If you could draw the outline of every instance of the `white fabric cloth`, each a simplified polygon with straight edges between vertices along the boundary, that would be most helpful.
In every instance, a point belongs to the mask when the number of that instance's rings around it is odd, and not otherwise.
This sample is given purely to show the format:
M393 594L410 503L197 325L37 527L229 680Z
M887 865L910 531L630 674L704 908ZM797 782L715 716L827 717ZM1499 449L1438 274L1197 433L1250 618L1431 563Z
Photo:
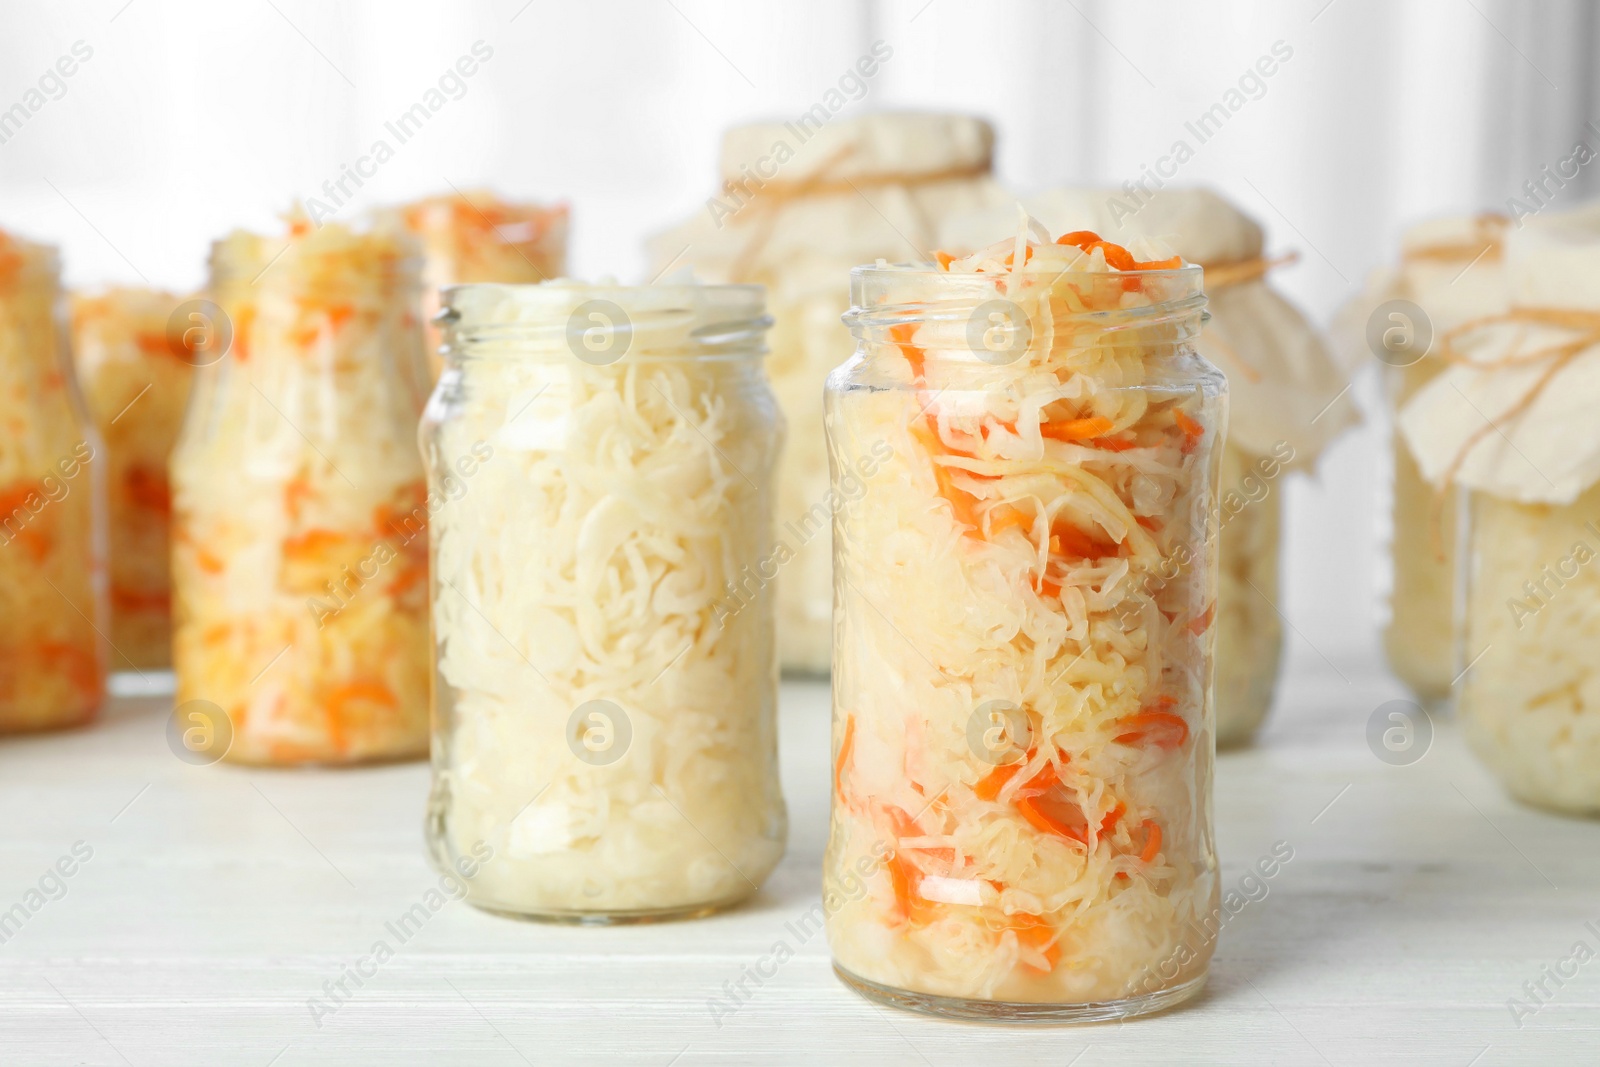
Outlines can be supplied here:
M1438 485L1460 458L1453 483L1518 502L1570 503L1600 478L1600 346L1589 347L1568 361L1520 413L1517 409L1552 364L1547 358L1519 366L1487 366L1574 340L1583 332L1521 322L1489 325L1462 338L1455 348L1471 362L1450 366L1411 400L1401 412L1400 426L1425 478ZM1503 297L1486 301L1476 318L1494 314L1506 308L1557 309L1600 314L1600 201L1571 212L1546 214L1529 219L1506 236Z

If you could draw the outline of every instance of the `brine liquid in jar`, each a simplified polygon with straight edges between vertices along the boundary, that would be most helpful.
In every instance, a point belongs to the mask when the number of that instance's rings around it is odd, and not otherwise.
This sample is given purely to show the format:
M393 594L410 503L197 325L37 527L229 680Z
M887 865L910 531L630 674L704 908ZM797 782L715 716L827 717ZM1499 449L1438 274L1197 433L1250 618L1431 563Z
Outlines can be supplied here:
M1192 350L1204 303L1200 274L1150 241L1125 249L1081 231L1051 242L1035 229L939 267L859 268L853 276L857 354L829 378L827 425L837 495L833 798L823 903L836 972L867 997L938 1014L984 1019L1086 1021L1134 1015L1176 1004L1201 988L1217 927L1218 873L1212 830L1213 672L1219 455L1225 420L1226 379Z
M430 401L422 435L433 495L443 501L431 523L435 673L433 781L426 834L441 872L476 864L466 900L495 913L554 921L613 923L699 915L734 903L754 893L785 850L786 816L777 773L773 578L782 561L774 546L772 484L784 426L762 369L764 319L759 286L611 286L561 283L459 286L446 292L445 368Z

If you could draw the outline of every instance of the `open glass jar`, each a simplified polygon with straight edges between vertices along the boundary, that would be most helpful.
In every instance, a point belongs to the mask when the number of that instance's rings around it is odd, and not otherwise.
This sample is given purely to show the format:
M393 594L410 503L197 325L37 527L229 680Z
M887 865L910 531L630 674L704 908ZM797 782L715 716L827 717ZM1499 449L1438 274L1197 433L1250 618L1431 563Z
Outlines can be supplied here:
M484 909L528 918L599 923L682 917L721 908L752 894L783 854L787 828L777 769L773 579L786 558L774 548L772 483L784 426L762 369L763 293L755 286L607 286L560 283L458 286L446 293L445 367L423 420L422 441L433 493L445 501L431 522L435 657L433 779L427 834L436 865L450 871L469 856L487 854L466 898Z
M857 268L852 279L857 354L828 380L827 424L837 500L834 790L823 899L836 971L855 989L893 1004L961 1017L1085 1021L1141 1014L1185 1000L1203 983L1217 925L1218 874L1212 831L1213 701L1219 457L1226 413L1226 379L1194 351L1204 305L1200 268L1138 262L1117 246L1091 245L1088 256L1045 243L1014 247L1028 267L1015 271L1012 241L942 268Z
M403 235L328 224L317 230L297 219L284 239L237 232L214 246L210 290L226 352L200 369L170 470L173 493L174 652L179 723L206 736L207 755L251 764L342 763L415 757L427 752L428 633L425 530L429 507L415 435L425 396L414 243Z
M102 701L106 671L103 530L99 501L103 486L103 449L89 422L63 340L65 330L56 250L0 233L0 733L72 726L91 719Z

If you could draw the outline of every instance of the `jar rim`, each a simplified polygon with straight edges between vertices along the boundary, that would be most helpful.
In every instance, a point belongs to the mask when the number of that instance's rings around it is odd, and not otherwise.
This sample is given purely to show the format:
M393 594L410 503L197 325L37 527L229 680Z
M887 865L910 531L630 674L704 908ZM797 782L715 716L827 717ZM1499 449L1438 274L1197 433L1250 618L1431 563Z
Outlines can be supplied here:
M1092 308L1070 313L1070 322L1111 333L1194 319L1198 325L1208 317L1202 266L1195 264L1169 269L1131 272L1095 271L1029 271L1005 273L948 272L928 264L887 264L855 267L851 272L852 308L842 319L857 337L864 339L898 325L929 323L949 325L969 321L974 312L996 299L1010 304L1003 284L1018 279L1044 284L1052 289L1060 285L1083 293L1102 289L1117 295L1128 292L1126 282L1137 278L1141 290L1149 299L1146 303ZM889 300L897 283L907 293L924 289L943 299ZM869 293L878 290L887 299L869 303Z
M759 358L768 352L762 339L775 320L764 312L765 287L752 284L720 284L626 285L557 279L538 283L468 283L443 288L440 313L433 320L444 332L442 351L449 358L559 358L572 355L591 365L605 365L624 358L631 362L663 360L724 360ZM598 347L587 344L597 336L602 343Z

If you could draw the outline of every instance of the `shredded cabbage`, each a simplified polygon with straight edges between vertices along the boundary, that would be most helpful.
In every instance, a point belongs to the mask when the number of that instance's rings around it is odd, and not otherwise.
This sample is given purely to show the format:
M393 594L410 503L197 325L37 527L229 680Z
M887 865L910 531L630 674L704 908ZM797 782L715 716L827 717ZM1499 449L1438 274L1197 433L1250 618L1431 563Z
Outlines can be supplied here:
M1474 751L1516 797L1537 806L1582 814L1600 813L1600 668L1594 657L1600 580L1600 488L1592 487L1570 505L1523 504L1483 493L1471 494L1470 567L1462 651L1470 663L1458 690L1457 703L1465 734Z
M559 283L536 286L472 286L451 291L453 355L432 398L423 435L436 493L457 476L464 489L435 515L432 527L438 689L430 841L442 870L481 840L496 853L472 883L470 900L486 908L519 914L624 917L702 910L751 894L782 856L787 824L776 768L773 607L767 584L732 593L773 551L771 480L783 427L751 342L728 342L730 318L755 321L760 315L759 289L666 286L631 289ZM565 347L568 316L591 299L615 302L634 326L626 355L607 366L581 362ZM713 359L711 334L733 347ZM740 307L716 307L717 294L733 294Z
M103 698L105 657L96 624L103 628L104 562L96 515L100 451L74 385L71 365L60 345L58 265L55 250L0 232L0 733L74 725L92 717Z
M874 271L916 317L874 334L874 309L857 300L863 350L830 379L827 420L836 477L888 442L889 453L836 524L835 789L824 898L833 957L846 974L883 986L949 998L1072 1006L1198 987L1212 946L1193 942L1218 898L1210 803L1213 740L1211 654L1215 608L1214 504L1226 382L1182 341L1198 329L1198 305L1135 325L1162 296L1198 294L1195 278L1133 273L1181 266L1151 241L1128 251L1082 233L1036 244L1025 225L1016 237L957 261L940 254L944 273ZM1033 333L1019 359L997 367L974 357L961 310L999 296L1025 311ZM858 274L863 294L876 282Z
M78 376L91 414L105 448L108 494L111 626L109 635L115 667L158 670L171 664L170 573L168 458L181 426L194 366L184 351L168 341L168 322L183 298L174 294L144 289L114 289L95 295L75 294L72 301L72 341Z
M415 303L414 244L407 236L380 230L364 234L333 223L316 230L297 217L284 238L269 239L237 231L219 243L213 253L213 296L231 319L232 350L196 375L194 396L171 466L174 511L175 659L178 703L206 700L226 711L233 731L228 759L257 763L344 762L417 756L427 750L428 645L425 487L415 437L426 375Z

